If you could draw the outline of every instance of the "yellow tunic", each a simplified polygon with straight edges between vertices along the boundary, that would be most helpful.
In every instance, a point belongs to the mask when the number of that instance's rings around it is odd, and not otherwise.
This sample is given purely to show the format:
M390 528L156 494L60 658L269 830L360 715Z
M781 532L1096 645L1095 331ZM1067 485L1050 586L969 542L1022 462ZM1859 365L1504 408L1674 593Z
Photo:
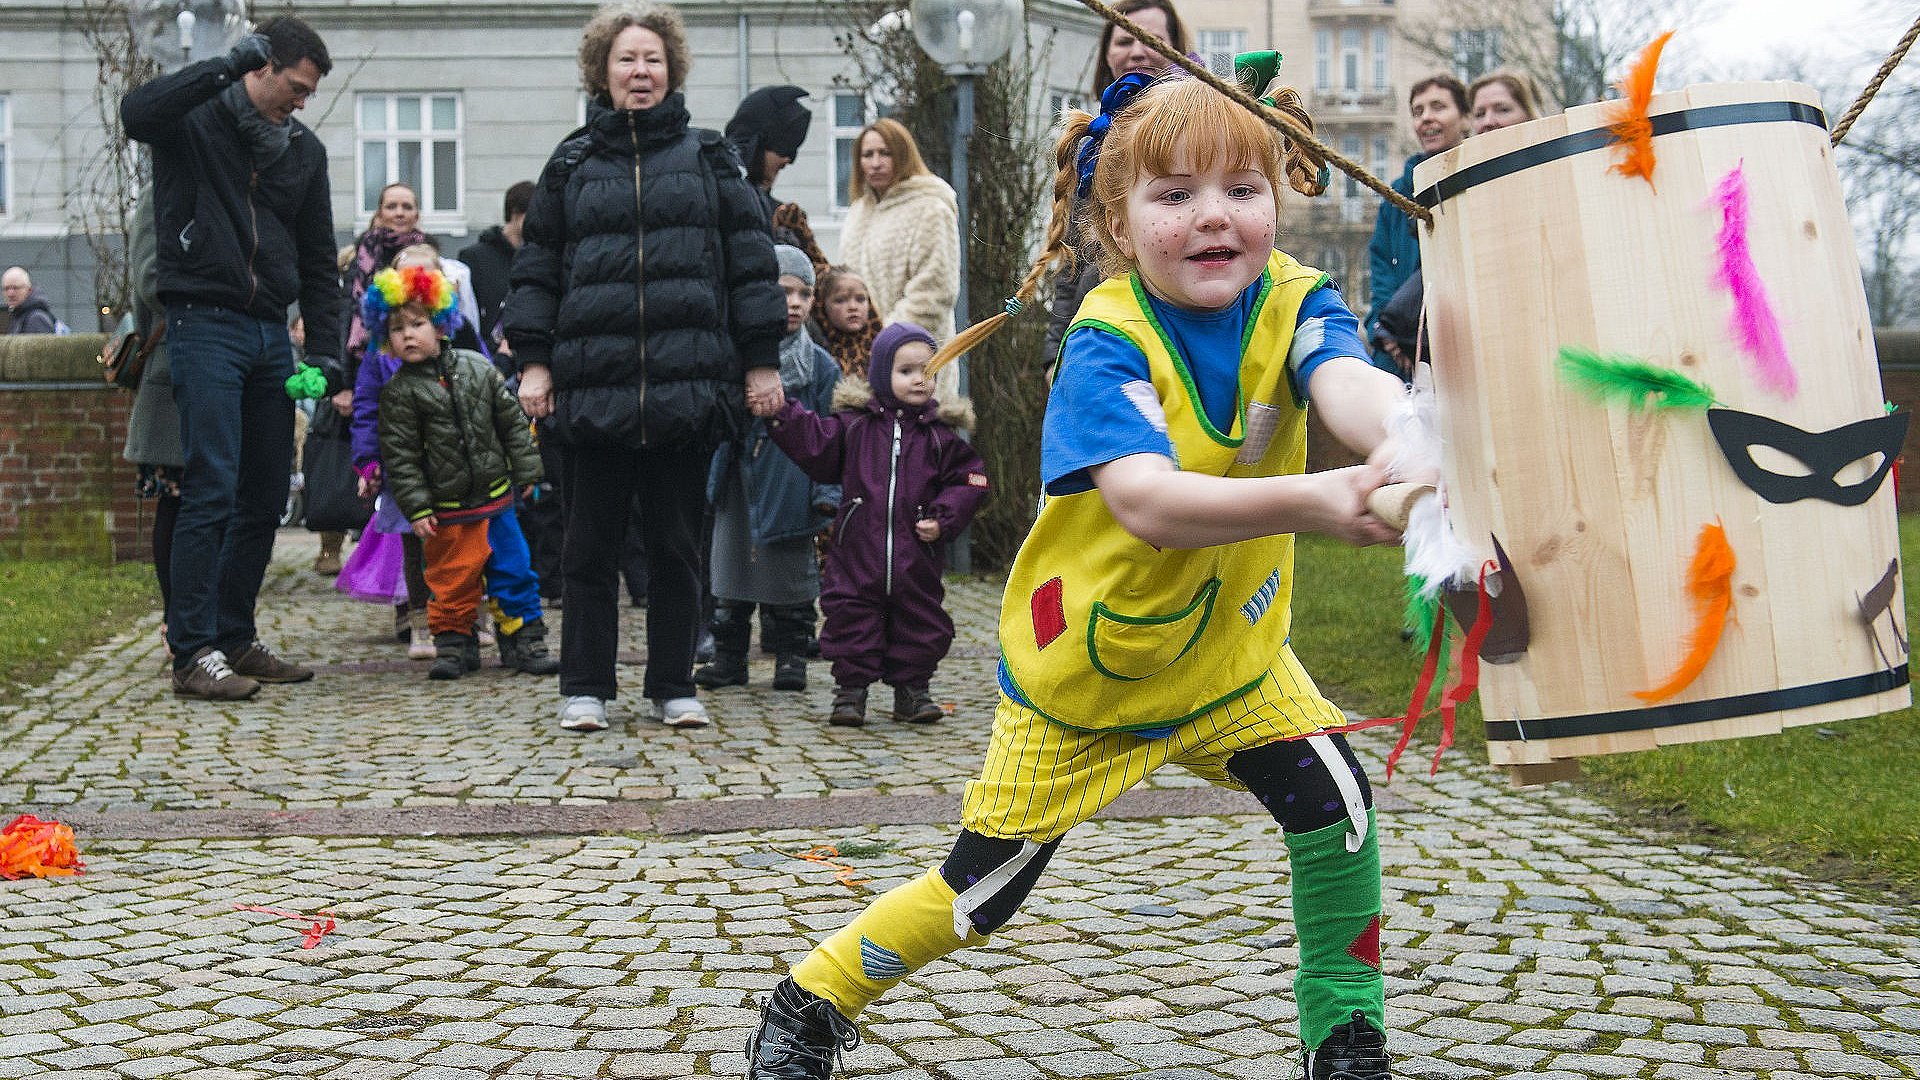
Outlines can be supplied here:
M1280 535L1200 549L1161 550L1133 536L1116 522L1098 490L1047 498L1010 574L999 626L1005 670L1020 697L1039 715L1067 727L1104 732L1162 728L1186 722L1246 695L1275 672L1290 679L1297 667L1281 660L1289 631L1293 537ZM1289 353L1300 304L1327 279L1276 250L1270 258L1243 348L1236 418L1229 432L1216 431L1201 405L1189 366L1157 323L1135 275L1108 280L1087 295L1073 326L1097 326L1125 337L1147 357L1152 384L1180 469L1219 476L1250 477L1296 474L1304 470L1306 411L1287 378ZM1334 720L1307 719L1300 734L1338 723Z

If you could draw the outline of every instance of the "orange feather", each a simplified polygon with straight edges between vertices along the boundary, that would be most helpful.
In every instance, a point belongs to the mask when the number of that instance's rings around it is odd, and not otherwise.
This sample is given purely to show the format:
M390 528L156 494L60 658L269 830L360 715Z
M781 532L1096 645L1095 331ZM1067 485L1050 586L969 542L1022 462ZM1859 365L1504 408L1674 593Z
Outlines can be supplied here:
M1735 556L1720 524L1703 526L1698 538L1696 550L1688 570L1686 588L1693 605L1696 622L1688 641L1688 653L1674 672L1659 687L1635 692L1636 697L1651 703L1669 698L1687 687L1702 671L1717 649L1731 603L1731 578L1736 565Z
M1654 89L1655 75L1663 47L1675 32L1668 31L1655 39L1643 50L1628 71L1616 85L1624 98L1609 111L1609 129L1625 155L1609 169L1627 176L1638 176L1652 185L1652 176L1656 164L1648 108Z

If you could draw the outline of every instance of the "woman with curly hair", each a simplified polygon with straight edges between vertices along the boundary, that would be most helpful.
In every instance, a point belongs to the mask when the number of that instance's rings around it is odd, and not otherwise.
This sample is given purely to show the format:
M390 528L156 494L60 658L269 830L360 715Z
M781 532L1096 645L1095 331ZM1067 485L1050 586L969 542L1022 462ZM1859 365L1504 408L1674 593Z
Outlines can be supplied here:
M747 411L770 416L785 404L778 369L786 306L760 198L720 133L691 127L682 88L692 62L683 20L671 7L627 1L601 7L583 31L578 60L589 102L587 124L559 144L536 185L513 266L503 327L519 372L521 405L567 453L562 495L566 519L562 566L567 615L561 653L561 727L578 732L606 728L606 703L616 696L615 659L618 640L618 569L634 505L649 559L648 661L643 688L657 720L679 728L709 723L691 677L700 600L698 537L709 465L716 445L745 429Z

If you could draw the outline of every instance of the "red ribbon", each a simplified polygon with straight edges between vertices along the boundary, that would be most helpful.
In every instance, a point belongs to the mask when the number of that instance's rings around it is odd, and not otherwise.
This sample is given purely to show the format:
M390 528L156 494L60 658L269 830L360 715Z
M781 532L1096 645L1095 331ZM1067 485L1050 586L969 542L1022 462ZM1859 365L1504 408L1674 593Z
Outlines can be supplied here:
M1386 764L1386 779L1390 783L1399 758L1410 743L1418 723L1424 714L1427 699L1437 672L1439 656L1446 643L1446 606L1437 604L1429 645L1419 678L1412 693L1406 713L1401 717L1378 718L1363 726L1373 726L1386 723L1401 723L1402 729L1400 737L1388 756Z
M1491 625L1490 596L1486 587L1487 573L1498 568L1496 561L1488 560L1481 568L1477 584L1478 598L1475 619L1462 645L1454 684L1443 696L1441 703L1442 728L1440 742L1432 761L1430 775L1437 775L1440 760L1445 751L1454 744L1457 705L1469 699L1477 689L1479 654Z

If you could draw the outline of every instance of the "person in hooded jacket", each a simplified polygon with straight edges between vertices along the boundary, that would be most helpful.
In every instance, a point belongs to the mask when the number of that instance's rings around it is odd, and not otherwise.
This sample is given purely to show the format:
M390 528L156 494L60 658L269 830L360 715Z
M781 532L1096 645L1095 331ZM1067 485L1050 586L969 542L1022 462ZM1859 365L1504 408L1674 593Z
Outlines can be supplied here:
M988 494L989 482L981 457L958 433L973 426L972 404L961 398L944 405L933 398L933 380L925 371L936 344L928 330L910 323L894 323L875 337L867 384L842 379L833 396L834 415L821 417L792 399L767 426L771 439L817 482L842 484L841 502L823 575L821 655L831 661L837 689L828 722L845 727L864 724L869 685L882 680L895 687L893 718L914 723L936 722L944 713L930 695L929 680L951 644L955 626L943 607L945 555L941 540L964 530Z
M715 609L710 623L716 649L713 661L695 672L694 681L705 688L748 684L747 656L754 610L760 608L763 638L775 655L774 690L804 691L808 645L813 633L819 582L814 540L831 521L839 501L838 483L813 481L770 442L765 421L757 419L741 440L723 443L713 459L707 490L715 515L710 566ZM828 411L841 372L831 355L809 338L805 325L813 303L813 266L804 251L788 245L776 245L781 285L787 297L787 334L781 343L781 378L788 400L818 412Z
M520 181L510 186L503 196L503 223L488 228L471 244L459 251L458 259L470 269L473 290L479 309L479 331L481 338L491 346L496 346L501 309L509 291L511 264L520 245L525 216L534 188L531 181Z
M790 245L806 253L818 277L828 263L819 248L804 210L796 203L779 201L771 195L771 189L781 171L793 162L810 128L811 112L799 102L808 93L798 86L782 85L757 88L741 101L724 132L745 167L747 178L760 193L776 244Z
M659 721L680 728L709 723L691 676L702 590L697 545L708 470L715 448L746 428L746 411L769 416L785 404L778 363L786 312L763 203L719 132L691 128L682 87L692 61L683 20L671 7L626 1L601 7L584 30L578 59L589 100L587 125L564 139L545 167L528 208L504 320L523 407L565 449L563 578L567 615L561 653L562 729L588 732L606 728L606 702L617 695L618 566L638 493L649 567L648 662L643 689Z

